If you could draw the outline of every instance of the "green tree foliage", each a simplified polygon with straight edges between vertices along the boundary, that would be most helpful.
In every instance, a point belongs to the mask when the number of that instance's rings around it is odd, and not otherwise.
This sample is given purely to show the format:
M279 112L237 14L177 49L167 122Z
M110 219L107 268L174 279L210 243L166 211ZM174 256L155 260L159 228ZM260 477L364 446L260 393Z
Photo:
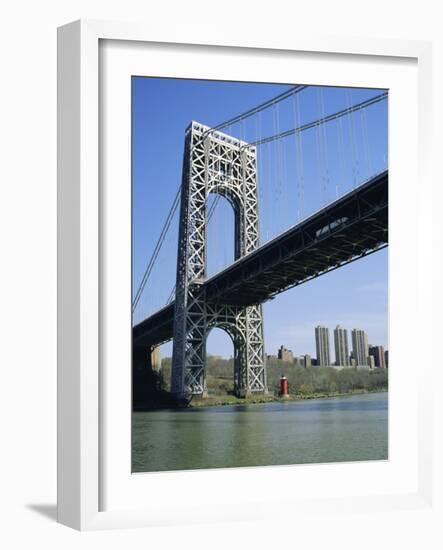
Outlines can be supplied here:
M317 394L321 395L339 393L346 393L354 391L380 391L388 388L388 369L365 369L345 368L340 370L332 367L322 367L314 366L307 368L300 367L293 363L288 363L278 360L269 360L267 366L269 392L279 393L280 376L287 376L290 394L305 396ZM225 359L215 356L209 356L207 360L207 379L208 393L214 395L225 395L233 392L233 359ZM161 381L162 389L169 391L171 367L171 358L162 358Z

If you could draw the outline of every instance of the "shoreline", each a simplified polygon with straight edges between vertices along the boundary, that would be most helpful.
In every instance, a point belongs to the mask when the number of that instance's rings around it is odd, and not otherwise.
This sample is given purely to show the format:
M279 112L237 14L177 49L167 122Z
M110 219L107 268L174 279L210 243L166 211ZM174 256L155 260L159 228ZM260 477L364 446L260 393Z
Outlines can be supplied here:
M388 393L388 388L373 390L355 390L347 392L343 392L303 394L290 394L285 398L274 395L262 395L250 396L243 398L239 398L232 395L208 397L201 399L191 400L185 408L201 408L215 406L242 405L261 404L275 402L283 403L293 401L299 401L319 399L328 399L356 395L362 395L376 393Z
M284 398L274 395L254 395L243 398L239 398L232 395L213 396L204 398L198 398L190 401L188 404L180 406L174 406L169 402L163 405L137 409L132 411L133 413L142 412L148 412L162 410L201 408L217 406L250 405L255 404L278 403L322 399L334 399L332 398L379 393L387 393L389 388L385 387L381 389L369 390L354 390L346 392L319 393L305 394L290 394Z

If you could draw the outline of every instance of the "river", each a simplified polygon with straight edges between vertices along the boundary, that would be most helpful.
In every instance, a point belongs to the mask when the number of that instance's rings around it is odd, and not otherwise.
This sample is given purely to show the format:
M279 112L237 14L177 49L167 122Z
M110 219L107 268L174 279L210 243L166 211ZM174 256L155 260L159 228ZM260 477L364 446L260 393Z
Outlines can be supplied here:
M210 407L133 413L133 471L138 472L211 468L371 460L388 459L388 392L312 400L279 402L251 405L215 406Z

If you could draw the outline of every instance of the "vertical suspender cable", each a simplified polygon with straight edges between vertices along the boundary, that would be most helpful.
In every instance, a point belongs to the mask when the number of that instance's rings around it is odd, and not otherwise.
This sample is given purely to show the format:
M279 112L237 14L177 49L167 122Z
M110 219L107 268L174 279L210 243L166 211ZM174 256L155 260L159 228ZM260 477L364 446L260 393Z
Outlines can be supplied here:
M362 126L363 139L364 143L365 153L367 164L368 172L367 176L370 177L373 175L371 152L369 139L368 132L368 128L366 114L366 108L360 109L360 114Z
M336 120L337 140L338 156L339 160L340 172L337 178L336 189L336 196L338 199L339 193L339 185L340 187L339 181L341 180L342 185L344 185L346 180L345 172L344 149L344 143L343 132L342 119L340 118Z
M299 131L298 136L298 152L299 160L300 182L300 208L301 218L305 217L304 216L304 202L305 200L304 195L305 191L304 186L305 185L304 178L304 161L303 140L303 136ZM298 95L296 98L297 113L298 117L299 125L301 125L301 118L300 101Z
M278 164L277 160L278 158L278 154L277 141L275 141L273 145L273 156L272 154L274 164L273 175L273 182L272 187L273 191L273 195L271 198L272 209L271 228L271 240L274 236L274 220L275 218L274 213L278 213L278 206L277 208L278 200ZM276 133L276 129L275 104L272 110L272 118L273 132Z
M273 217L275 202L274 192L275 194L274 182L272 176L273 171L272 168L272 159L271 148L272 144L269 143L265 146L267 147L268 167L268 203L270 206L270 214L268 234L268 240L273 238Z
M277 182L278 186L277 190L278 202L277 214L276 219L276 233L279 231L282 214L282 143L279 138L276 142L276 151L277 173ZM278 135L280 133L279 118L279 103L275 107L275 117L276 129Z
M294 135L296 156L295 160L297 183L297 215L299 220L303 217L304 213L304 166L303 157L302 132L295 132ZM293 96L293 102L294 126L297 128L301 126L300 105L298 96Z
M330 180L328 161L328 159L327 125L322 123L321 128L322 154L323 158L325 185L325 194L327 199ZM322 86L319 90L320 106L321 116L323 120L325 116L324 96Z
M263 202L262 199L261 173L261 158L259 154L259 150L257 145L256 150L256 184L257 210L258 230L259 244L261 241L261 226L260 222L261 216L261 210ZM259 112L256 121L256 141L261 140L261 112Z
M322 175L321 165L322 165L321 161L320 148L320 141L319 137L320 131L318 122L315 126L315 147L317 162L317 172L320 185L320 190L322 202L323 205L325 203L324 190Z
M286 141L280 139L281 155L281 184L282 205L280 217L281 223L281 230L284 230L287 224L288 212L288 204L286 174ZM281 112L277 111L278 119L277 118L278 126L278 131L280 134L280 113Z
M351 108L352 102L349 90L346 90L346 94L347 106L350 111L349 117L349 121L351 148L352 157L353 165L353 188L356 187L359 174L358 158L357 154L356 145L355 124L354 119L354 114Z

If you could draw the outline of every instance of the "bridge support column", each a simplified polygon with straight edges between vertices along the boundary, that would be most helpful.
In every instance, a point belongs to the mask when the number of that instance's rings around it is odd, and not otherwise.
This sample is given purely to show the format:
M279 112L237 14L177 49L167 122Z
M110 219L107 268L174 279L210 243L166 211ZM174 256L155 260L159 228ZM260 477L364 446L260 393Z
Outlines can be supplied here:
M176 333L180 335L182 346L174 345L172 391L179 397L189 397L189 395L199 395L203 396L207 395L206 376L206 343L207 337L212 328L218 327L224 330L230 335L234 348L234 393L239 397L244 397L253 393L267 393L267 385L263 335L262 306L241 307L207 303L202 299L197 298L189 307L186 314L175 321L183 323L178 328Z
M206 340L208 332L214 327L220 327L229 333L234 344L235 358L234 388L237 395L266 391L266 378L263 333L263 318L261 305L247 307L231 304L210 303L206 298L203 283L207 277L206 233L207 229L207 198L210 193L220 194L229 201L234 211L235 225L235 260L259 247L258 208L256 177L256 157L255 148L240 140L194 122L186 130L182 182L174 328L173 356L171 386L172 391L178 398L206 394Z
M263 332L263 318L262 305L242 308L237 317L237 329L238 333L234 341L234 350L239 349L238 357L235 356L235 383L234 390L237 396L244 397L254 392L267 393L267 382L264 345Z

